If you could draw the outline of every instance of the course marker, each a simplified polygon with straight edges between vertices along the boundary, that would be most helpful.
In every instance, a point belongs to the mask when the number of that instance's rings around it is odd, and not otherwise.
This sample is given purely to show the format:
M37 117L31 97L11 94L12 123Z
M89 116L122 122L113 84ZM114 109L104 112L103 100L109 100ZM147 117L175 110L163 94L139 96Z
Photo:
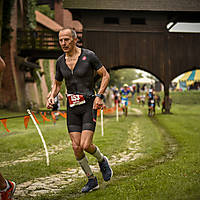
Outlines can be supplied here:
M119 119L119 114L118 101L116 104L116 120L118 123Z
M104 132L103 123L103 109L101 109L101 128L102 136L104 136Z
M40 136L45 150L46 156L46 161L48 167L49 165L49 156L46 144L40 129L37 123L30 110L28 108L27 111L31 118L34 124L35 125L38 132Z

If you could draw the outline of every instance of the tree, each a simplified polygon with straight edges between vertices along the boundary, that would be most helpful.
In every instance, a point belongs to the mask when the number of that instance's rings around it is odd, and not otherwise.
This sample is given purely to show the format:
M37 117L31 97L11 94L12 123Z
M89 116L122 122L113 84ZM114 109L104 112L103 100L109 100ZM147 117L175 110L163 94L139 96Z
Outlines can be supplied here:
M111 71L110 76L111 76L110 85L114 86L114 85L118 87L119 88L125 84L125 83L129 85L132 85L132 80L136 79L137 77L137 72L136 74L135 69L119 69L121 70Z
M37 10L47 16L53 20L54 20L54 10L51 10L49 6L50 5L40 5L38 6L37 6L36 10Z

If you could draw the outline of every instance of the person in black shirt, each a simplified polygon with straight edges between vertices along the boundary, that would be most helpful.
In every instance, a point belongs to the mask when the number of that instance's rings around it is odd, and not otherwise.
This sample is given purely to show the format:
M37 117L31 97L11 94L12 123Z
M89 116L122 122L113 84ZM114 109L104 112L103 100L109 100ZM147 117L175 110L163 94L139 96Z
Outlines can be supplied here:
M107 71L93 51L86 49L76 47L77 39L76 32L72 29L68 28L60 31L59 34L59 42L64 54L59 57L56 63L56 70L55 81L49 98L47 102L47 108L52 108L54 103L54 98L60 90L61 84L64 78L67 90L67 120L68 130L72 143L75 156L80 165L88 178L87 184L82 188L82 192L88 192L99 188L97 179L93 174L85 154L84 150L97 158L104 180L109 181L112 176L112 170L109 165L107 157L102 154L97 146L95 146L92 142L96 124L96 116L97 110L103 107L103 94L109 82L109 75ZM95 70L102 78L100 88L97 94L95 96L94 87L94 76Z

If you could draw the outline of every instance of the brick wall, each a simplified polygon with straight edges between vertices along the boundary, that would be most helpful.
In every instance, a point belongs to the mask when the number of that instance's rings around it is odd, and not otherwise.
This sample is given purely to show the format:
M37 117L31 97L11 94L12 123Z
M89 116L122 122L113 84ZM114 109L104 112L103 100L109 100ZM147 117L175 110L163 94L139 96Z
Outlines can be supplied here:
M13 7L11 19L11 24L10 24L13 30L12 35L11 33L12 39L6 43L2 46L2 54L6 64L6 68L3 73L2 81L0 91L0 107L6 107L13 110L23 110L25 99L25 90L24 77L23 72L20 71L18 66L17 66L15 61L16 59L16 42L17 16L17 0L16 0Z

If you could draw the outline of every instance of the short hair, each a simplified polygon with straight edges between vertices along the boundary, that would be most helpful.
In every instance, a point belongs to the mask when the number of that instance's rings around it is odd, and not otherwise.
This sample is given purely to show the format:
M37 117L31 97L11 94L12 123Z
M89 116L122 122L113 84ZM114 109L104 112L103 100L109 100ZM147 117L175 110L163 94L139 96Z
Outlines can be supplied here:
M71 32L72 38L75 39L77 38L77 34L75 30L73 28L68 27L64 28L63 28L58 32L66 30L70 30Z

